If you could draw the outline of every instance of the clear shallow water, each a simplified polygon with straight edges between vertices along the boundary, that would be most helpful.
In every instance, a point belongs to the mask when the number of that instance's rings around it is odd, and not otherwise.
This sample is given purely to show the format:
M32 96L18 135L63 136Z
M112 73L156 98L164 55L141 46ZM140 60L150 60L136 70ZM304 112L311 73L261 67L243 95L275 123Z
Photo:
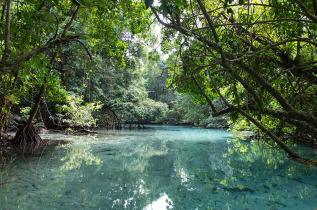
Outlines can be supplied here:
M155 209L281 209L312 210L317 208L317 168L303 165L287 159L284 152L276 149L268 149L273 146L255 141L247 142L231 138L229 132L217 130L210 130L181 127L154 126L144 130L101 131L100 135L94 137L84 136L68 136L52 134L47 134L42 137L49 139L71 140L71 144L42 148L34 155L18 155L5 174L0 179L0 209ZM311 157L317 156L308 147L300 147L298 152L304 152Z

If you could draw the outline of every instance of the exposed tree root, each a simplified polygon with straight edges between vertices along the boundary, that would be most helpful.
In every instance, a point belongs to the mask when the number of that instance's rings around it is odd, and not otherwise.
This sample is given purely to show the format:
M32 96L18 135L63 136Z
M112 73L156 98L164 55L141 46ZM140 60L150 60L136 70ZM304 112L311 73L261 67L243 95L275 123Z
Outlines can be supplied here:
M32 124L28 124L30 125L26 125L19 129L15 136L13 140L13 144L18 144L22 145L29 144L39 144L43 141L42 140L38 133L38 129Z
M17 124L18 129L19 129L16 134L16 135L12 141L12 143L18 145L35 144L39 144L43 141L42 140L38 133L38 129L35 127L34 127L33 123L28 122L22 118L16 115L14 117Z

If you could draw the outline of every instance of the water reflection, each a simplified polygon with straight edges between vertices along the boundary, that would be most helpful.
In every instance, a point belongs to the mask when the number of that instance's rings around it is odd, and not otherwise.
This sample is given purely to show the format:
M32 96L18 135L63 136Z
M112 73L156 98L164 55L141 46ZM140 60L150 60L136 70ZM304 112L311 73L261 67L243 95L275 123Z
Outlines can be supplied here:
M97 166L101 164L101 159L97 157L91 153L90 145L88 144L84 144L86 145L81 144L77 145L74 143L75 144L63 146L68 148L67 149L67 155L60 159L65 163L58 169L63 172L67 171L80 168L82 164L91 165L95 164Z
M230 133L224 131L168 127L155 127L155 129L136 131L125 130L121 131L104 131L97 137L66 137L73 144L63 145L39 156L25 160L18 158L7 171L1 182L7 183L0 186L0 193L5 196L0 197L1 209L14 209L19 207L25 209L42 209L43 205L50 209L163 209L260 209L314 209L317 205L317 181L316 168L301 165L285 158L283 151L269 149L272 145L256 141L247 142L230 138ZM46 138L58 138L65 140L65 136L47 135ZM308 153L302 146L299 152Z

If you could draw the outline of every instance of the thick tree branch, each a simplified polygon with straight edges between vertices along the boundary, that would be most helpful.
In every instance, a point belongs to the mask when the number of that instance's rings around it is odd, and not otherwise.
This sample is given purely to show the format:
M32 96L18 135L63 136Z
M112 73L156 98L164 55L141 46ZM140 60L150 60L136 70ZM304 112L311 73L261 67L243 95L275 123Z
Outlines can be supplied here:
M208 42L208 45L213 47L214 49L218 48L217 44L210 41L202 37L198 34L193 31L191 31L181 26L177 26L172 24L165 23L159 16L156 11L155 8L151 7L151 9L155 16L158 21L163 25L168 28L175 29L175 30L180 32L184 35L189 37L193 37L198 39L200 41L204 42Z
M222 66L230 72L244 87L247 87L248 91L250 91L255 98L256 101L260 103L259 105L262 106L261 101L257 96L252 88L249 88L249 85L245 82L243 78L238 75L232 68L230 64L228 63L226 55L222 48L222 44L220 43L218 35L214 26L213 22L207 12L204 6L201 1L202 0L197 0L198 3L210 27L216 43L217 43L218 47L214 49L217 50L221 56L222 64ZM261 79L261 78L255 71L254 75L257 76L257 79L262 81L265 79Z
M154 14L160 23L166 27L176 30L186 36L202 42L207 46L208 51L216 51L217 57L221 58L220 64L224 68L226 72L233 76L233 78L241 83L247 92L254 93L254 97L257 97L254 87L250 88L254 82L265 90L269 95L269 99L277 100L283 110L278 110L270 113L271 110L264 109L263 107L257 107L260 111L249 109L253 112L259 112L265 115L269 115L281 120L286 117L291 124L301 128L305 125L316 133L317 120L313 113L299 111L295 110L295 104L294 106L285 98L284 91L279 85L272 84L266 79L268 72L263 73L262 69L256 64L249 64L254 61L236 60L237 56L225 51L216 30L216 26L221 26L214 23L201 0L196 0L205 19L202 19L200 14L194 17L199 17L199 23L203 24L207 22L209 31L202 36L199 30L185 28L188 26L194 28L196 21L189 18L186 20L194 22L183 26L176 24L176 21L164 22L160 17L155 9L151 7ZM275 20L261 21L245 24L228 23L222 25L229 25L236 26L231 30L237 30L240 36L242 34L251 37L252 50L264 48L271 49L276 56L276 60L270 58L269 62L273 63L278 69L287 69L296 64L291 60L289 55L285 54L284 49L280 49L277 44L268 36L264 38L252 31L246 29L241 25L248 25L261 24L279 21L286 21L284 20ZM215 82L208 71L211 83L219 96L228 108L217 113L218 114L221 112L225 113L233 111L237 112L249 120L265 133L295 160L301 162L307 162L302 158L288 147L275 135L259 121L255 119L252 115L245 110L245 105L235 106L229 103L220 92L219 87ZM204 97L213 110L215 110L212 102L206 94L194 74L191 74L192 79L200 92ZM307 8L302 8L303 4L299 6L304 12L306 17L311 20L288 19L297 22L313 22L317 23L316 17L310 14ZM317 44L311 39L301 40L299 38L295 41L306 42L313 47ZM248 75L248 81L244 80L244 73ZM317 165L315 161L308 160L309 163ZM188 71L184 71L185 77L188 76ZM297 2L302 3L300 0L292 0ZM202 70L198 66L197 71ZM210 41L210 35L211 33L212 41ZM287 43L289 40L281 41ZM312 24L307 24L308 28ZM257 56L252 56L252 58L257 58ZM188 51L192 52L190 48Z
M297 4L303 11L308 18L314 22L317 23L317 17L311 14L307 7L300 1L302 0L292 0L292 1L297 3Z
M61 36L62 38L65 37L68 30L72 24L78 13L80 7L78 6L75 11L72 15L72 17L68 24L66 24L66 25Z
M293 111L294 109L278 91L274 88L257 72L249 66L244 63L241 60L238 64L245 70L261 85L273 96L274 96L283 107L284 109ZM220 54L222 59L222 63L223 67L227 69L231 72L233 72L232 68L228 65L226 57L226 55L230 55L227 53L225 54L222 49L221 43L219 42L219 38L212 21L205 8L201 1L202 0L197 0L198 3L212 31L215 40L218 45L218 50Z
M54 52L52 57L50 61L50 66L48 71L47 72L42 85L41 86L40 90L37 97L36 102L31 113L30 112L30 116L27 122L26 126L29 126L32 122L34 118L35 117L38 110L40 104L45 91L46 85L47 87L47 82L53 68L53 65L55 60L57 56L57 52Z
M294 152L290 149L276 136L271 132L261 123L254 118L249 114L240 108L235 106L234 106L227 101L216 86L216 85L212 78L211 77L211 81L219 96L228 107L228 110L231 111L236 111L240 113L240 114L244 116L249 120L261 130L269 136L287 153L295 160L299 159L302 160L303 160L298 154ZM312 162L313 164L313 161L309 161Z
M0 68L0 72L4 72L12 68L14 68L18 67L22 63L29 60L37 55L38 55L48 50L69 42L78 40L79 36L79 35L75 36L66 36L62 38L56 40L52 42L50 42L45 45L41 46L26 53L22 55L21 55L15 59L11 60L5 64L1 65Z
M309 114L296 111L281 94L266 81L258 72L247 65L243 62L241 61L237 63L242 69L247 71L252 77L257 82L267 91L275 98L276 98L286 111L290 111L295 114L299 116L304 117L308 116ZM222 64L225 69L229 70L232 75L245 87L248 87L248 85L240 76L235 73L227 63L226 57L227 56L231 59L234 59L233 55L229 53L223 53L225 56L222 56ZM192 33L188 30L181 27L170 24L164 23L159 17L155 10L152 7L152 10L155 14L160 23L167 27L172 28L182 33L187 36L191 36L191 38L193 33ZM219 43L221 47L215 46L215 44L201 37L196 34L195 37L196 38L214 49L218 51L218 50L222 48L220 43ZM213 27L212 22L205 9L205 15L207 15L206 19L208 20L209 19L208 23L211 23L211 28ZM254 92L254 89L250 88L246 89L251 92L250 93ZM216 37L218 37L216 31L214 30ZM217 40L219 41L219 37L218 39L214 38L218 44ZM252 94L255 96L258 94Z
M244 116L254 124L261 130L269 136L287 153L294 159L297 159L301 157L296 153L294 152L289 148L275 135L271 132L262 124L254 118L249 114L241 109L240 109L236 107L235 108L240 114Z
M199 35L180 26L176 26L171 24L168 24L161 20L159 16L153 7L151 7L152 10L159 22L166 27L174 29L180 32L186 36L197 38L200 41L210 47L218 51L219 48L217 44L213 42L211 42L203 37L199 36ZM261 101L255 92L253 88L250 87L246 81L228 66L225 61L225 65L226 64L224 67L229 70L236 79L251 93L257 103L259 103L260 108L262 106L262 102ZM222 60L221 59L223 65L223 59ZM230 56L232 56L231 53Z
M240 60L237 64L244 70L248 72L257 83L259 84L277 100L285 110L290 111L295 111L295 110L281 94L279 91L278 91L259 74L256 70L252 68L248 65L241 61Z

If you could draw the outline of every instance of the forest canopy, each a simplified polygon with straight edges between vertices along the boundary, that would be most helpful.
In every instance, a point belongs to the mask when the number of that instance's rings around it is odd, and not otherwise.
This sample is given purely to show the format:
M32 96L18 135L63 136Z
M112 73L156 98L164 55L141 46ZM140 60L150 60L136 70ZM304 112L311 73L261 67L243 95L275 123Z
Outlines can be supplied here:
M317 103L316 92L317 71L316 64L316 41L317 5L316 1L305 1L297 0L285 1L281 0L265 1L235 1L231 0L219 1L207 1L199 0L187 1L177 0L171 1L163 0L158 4L153 4L153 1L147 1L147 7L151 9L158 21L165 26L164 35L164 50L167 52L177 48L171 56L169 69L173 75L171 83L176 84L179 91L192 93L210 105L214 116L228 113L234 122L246 121L245 126L252 122L257 129L269 136L293 158L298 158L297 154L292 151L281 141L281 137L289 138L310 143L316 142L316 107ZM218 109L213 102L219 97L224 108Z
M215 127L215 119L220 127L226 127L228 119L236 129L253 129L271 138L293 158L300 157L285 145L284 139L312 144L316 143L317 130L316 107L317 103L316 86L317 80L316 53L317 1L291 0L160 0L156 1L150 0L139 1L127 0L94 1L90 0L55 0L51 1L35 0L1 0L0 36L1 42L0 83L0 132L2 137L12 126L19 128L13 142L18 143L41 142L33 123L42 126L75 130L81 129L87 130L98 122L109 125L119 125L125 122L140 124L149 123L188 123L200 126ZM159 58L162 52L169 56L166 60ZM155 36L161 26L161 37Z

